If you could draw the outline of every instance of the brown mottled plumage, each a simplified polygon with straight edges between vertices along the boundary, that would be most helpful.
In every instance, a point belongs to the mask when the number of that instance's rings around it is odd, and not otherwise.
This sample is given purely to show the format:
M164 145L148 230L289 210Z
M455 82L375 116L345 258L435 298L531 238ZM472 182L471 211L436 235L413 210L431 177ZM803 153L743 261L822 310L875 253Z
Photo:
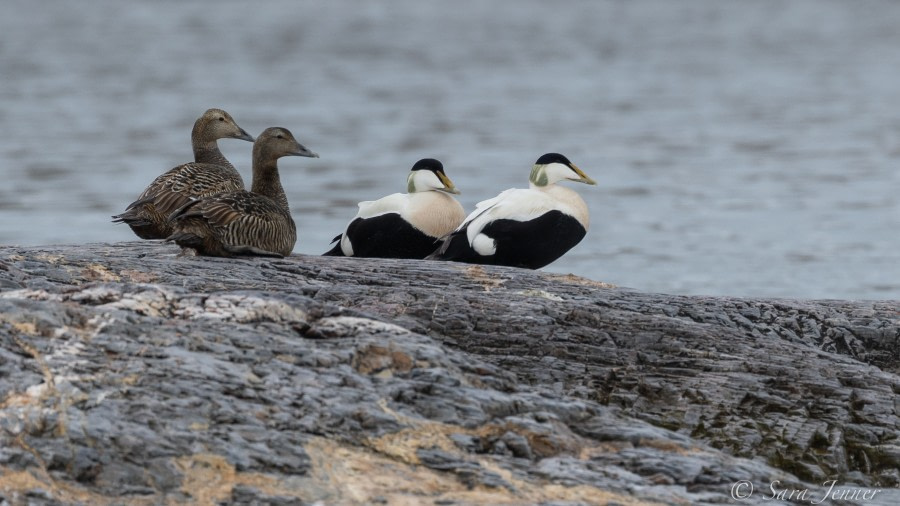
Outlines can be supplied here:
M141 239L165 239L173 232L168 220L169 215L192 199L230 191L243 190L245 186L240 175L218 148L217 139L232 138L250 141L255 140L247 132L240 128L228 113L220 109L208 109L194 124L191 138L195 162L180 165L157 177L134 202L129 205L123 213L113 217L115 222L125 222Z
M173 213L170 218L174 232L166 240L174 241L188 253L193 252L201 255L230 257L240 255L285 256L290 254L296 242L296 228L290 213L286 196L279 177L277 161L282 156L296 156L319 157L296 141L289 130L272 126L260 134L253 147L253 177L251 191L235 191L195 200L184 205Z

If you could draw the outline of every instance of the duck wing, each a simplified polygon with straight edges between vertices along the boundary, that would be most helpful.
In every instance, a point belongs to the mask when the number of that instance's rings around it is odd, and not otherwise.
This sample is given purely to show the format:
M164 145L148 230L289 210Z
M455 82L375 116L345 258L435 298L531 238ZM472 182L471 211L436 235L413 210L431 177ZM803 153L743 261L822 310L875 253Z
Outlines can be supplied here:
M188 163L176 167L157 177L126 210L130 210L143 204L152 203L158 213L168 215L188 202L193 198L201 198L220 193L240 191L244 189L244 184L239 173L234 169L218 165L203 163Z

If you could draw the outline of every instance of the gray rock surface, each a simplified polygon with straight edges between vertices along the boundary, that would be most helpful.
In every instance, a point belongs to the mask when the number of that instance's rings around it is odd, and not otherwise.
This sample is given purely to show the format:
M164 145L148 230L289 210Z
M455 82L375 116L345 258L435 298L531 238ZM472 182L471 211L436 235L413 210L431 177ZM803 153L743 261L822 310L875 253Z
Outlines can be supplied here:
M833 495L819 504L897 504L900 469L900 306L897 302L763 300L640 293L573 276L449 263L299 256L280 259L176 258L177 248L166 244L134 242L52 247L0 247L0 504L728 504L736 482L746 479L756 492L745 504L772 503L770 487L795 492L796 503L822 500L831 480L855 497Z

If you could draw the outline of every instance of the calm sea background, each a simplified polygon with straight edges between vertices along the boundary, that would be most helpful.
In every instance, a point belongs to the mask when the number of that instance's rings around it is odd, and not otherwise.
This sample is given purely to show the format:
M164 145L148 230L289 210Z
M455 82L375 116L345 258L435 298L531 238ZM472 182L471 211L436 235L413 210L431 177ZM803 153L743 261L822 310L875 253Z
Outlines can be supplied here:
M270 126L286 126L321 159L284 158L281 173L299 232L296 254L320 254L355 212L357 202L404 190L406 173L418 158L438 157L462 193L460 200L467 209L507 188L525 185L532 162L544 152L561 151L598 181L598 187L574 185L592 209L591 229L581 245L544 270L578 275L648 291L751 296L900 299L900 1L600 1L470 0L435 2L412 0L317 2L310 1L6 0L0 24L0 245L111 242L135 239L127 227L109 223L158 174L192 158L188 139L193 122L207 107L223 107L253 136ZM250 183L250 143L224 139L219 145Z

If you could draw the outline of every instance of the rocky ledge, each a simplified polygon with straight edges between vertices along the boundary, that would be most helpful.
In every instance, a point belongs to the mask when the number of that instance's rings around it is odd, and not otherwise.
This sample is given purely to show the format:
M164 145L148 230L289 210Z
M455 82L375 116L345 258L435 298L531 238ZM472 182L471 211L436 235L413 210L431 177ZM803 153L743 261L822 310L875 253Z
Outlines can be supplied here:
M178 258L172 245L137 242L49 247L0 247L0 504L722 504L755 490L747 502L775 504L786 498L821 504L900 504L900 472L900 306L898 302L768 300L660 295L623 289L582 278L521 270L424 261L367 260L295 255L281 260Z

